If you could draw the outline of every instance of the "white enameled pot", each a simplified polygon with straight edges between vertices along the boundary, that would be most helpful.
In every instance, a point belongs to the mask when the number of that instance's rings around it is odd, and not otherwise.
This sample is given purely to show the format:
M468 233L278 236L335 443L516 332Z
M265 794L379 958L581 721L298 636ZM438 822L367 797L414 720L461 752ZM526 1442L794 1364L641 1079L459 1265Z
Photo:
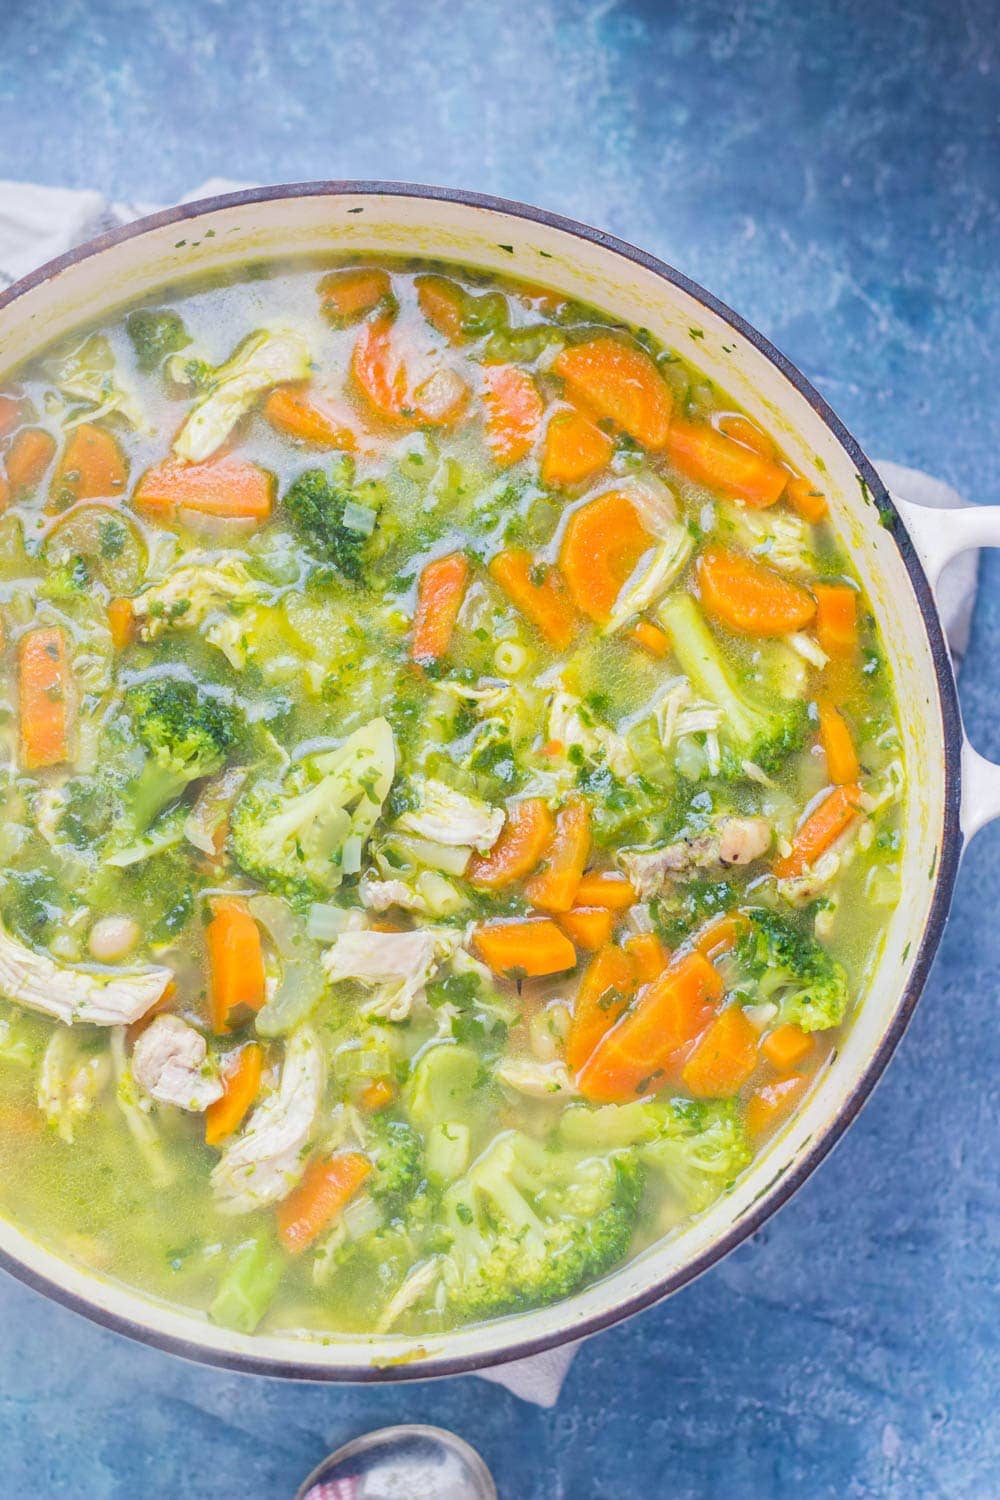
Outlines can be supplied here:
M420 1345L399 1336L336 1339L270 1333L247 1337L217 1327L202 1316L144 1296L61 1259L10 1224L0 1223L0 1258L10 1271L47 1294L126 1334L191 1357L234 1368L312 1379L373 1380L427 1377L486 1367L593 1333L677 1290L753 1232L802 1183L854 1118L885 1067L912 1014L942 932L964 840L1000 811L1000 769L977 755L963 738L954 679L930 589L947 561L965 548L1000 544L1000 509L930 512L891 501L868 460L815 390L766 340L708 293L656 259L597 231L538 210L476 195L399 184L331 182L262 189L184 205L100 238L24 279L0 297L0 374L74 328L164 285L251 260L331 252L401 253L451 259L553 286L651 331L689 357L778 439L794 464L829 495L835 527L848 545L876 612L896 687L908 766L903 892L852 1027L803 1108L734 1189L695 1224L650 1249L604 1280L563 1303L491 1324L428 1337Z

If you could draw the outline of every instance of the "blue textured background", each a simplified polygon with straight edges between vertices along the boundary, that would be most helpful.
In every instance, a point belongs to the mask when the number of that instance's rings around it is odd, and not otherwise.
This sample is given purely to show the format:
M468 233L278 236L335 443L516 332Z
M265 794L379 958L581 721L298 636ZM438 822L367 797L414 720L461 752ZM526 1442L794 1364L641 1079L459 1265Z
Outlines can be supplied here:
M609 228L675 263L756 322L821 388L870 452L935 471L975 499L1000 501L997 10L994 0L724 0L691 0L685 5L579 0L507 0L502 6L398 0L116 0L3 0L0 4L0 174L166 202L214 173L261 181L339 176L404 178L470 187L534 201ZM990 1499L1000 1493L998 1398L997 986L1000 843L992 830L968 853L939 961L913 1026L882 1087L840 1149L775 1222L692 1289L591 1343L578 1357L556 1411L544 1413L474 1379L380 1390L293 1387L202 1370L111 1337L6 1280L0 1286L0 1493L93 1500L202 1500L235 1492L254 1500L282 1500L327 1448L372 1425L409 1418L450 1424L478 1444L498 1475L502 1500L784 1500ZM980 748L1000 757L1000 559L987 557L962 691L969 731Z

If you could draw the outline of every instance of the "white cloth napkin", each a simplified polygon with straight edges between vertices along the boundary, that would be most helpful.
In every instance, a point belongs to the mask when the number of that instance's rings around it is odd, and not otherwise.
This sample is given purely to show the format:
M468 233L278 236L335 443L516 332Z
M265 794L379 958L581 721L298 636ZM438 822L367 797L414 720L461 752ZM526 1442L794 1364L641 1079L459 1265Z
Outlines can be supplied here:
M5 285L88 239L157 210L160 205L137 202L112 202L95 191L73 190L0 180L0 287ZM544 1407L554 1407L579 1344L573 1343L479 1373L483 1379L500 1384L522 1399ZM956 668L967 647L977 582L978 553L968 552L946 568L938 588L938 602ZM948 509L968 504L954 489L924 473L888 462L876 464L888 490L914 503ZM220 178L207 181L180 200L185 202L236 190L250 185Z

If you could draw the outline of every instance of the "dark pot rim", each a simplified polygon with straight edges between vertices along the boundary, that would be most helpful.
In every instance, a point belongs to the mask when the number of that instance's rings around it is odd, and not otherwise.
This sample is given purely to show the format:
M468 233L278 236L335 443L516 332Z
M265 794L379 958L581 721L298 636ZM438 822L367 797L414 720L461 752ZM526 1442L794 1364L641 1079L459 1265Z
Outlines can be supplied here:
M23 1283L106 1328L195 1362L241 1372L318 1382L366 1383L441 1378L494 1367L592 1336L661 1301L702 1275L758 1230L797 1191L846 1132L873 1091L910 1022L942 936L962 851L960 815L962 727L957 691L945 639L929 583L900 516L878 474L852 435L809 381L775 346L737 313L683 273L625 241L583 223L515 201L468 191L394 181L335 180L276 185L217 195L172 207L101 235L38 268L0 294L0 310L84 260L156 228L183 223L220 210L306 197L396 197L448 202L532 222L594 244L680 288L728 324L774 365L807 402L850 458L869 491L895 541L919 607L935 671L944 737L944 816L933 891L912 972L878 1047L843 1105L796 1162L762 1189L752 1208L712 1246L647 1289L622 1300L612 1309L571 1323L574 1298L566 1300L567 1326L542 1336L527 1337L499 1351L365 1367L324 1365L218 1350L188 1337L165 1334L129 1317L99 1306L2 1250L0 1265Z

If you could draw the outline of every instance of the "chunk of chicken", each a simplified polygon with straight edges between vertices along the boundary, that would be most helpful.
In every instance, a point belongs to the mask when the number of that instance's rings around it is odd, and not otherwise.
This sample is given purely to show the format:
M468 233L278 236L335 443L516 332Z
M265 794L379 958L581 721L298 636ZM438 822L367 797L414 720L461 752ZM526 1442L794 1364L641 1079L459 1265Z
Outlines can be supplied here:
M646 899L656 894L671 879L688 875L694 870L747 865L762 857L771 847L773 834L770 823L763 817L723 816L701 833L662 848L649 851L623 850L619 856L619 864L641 898Z
M500 1082L516 1092L529 1097L544 1099L555 1096L565 1097L574 1095L578 1092L563 1060L540 1061L524 1058L503 1060L496 1068L496 1075Z
M423 928L408 932L349 931L341 933L323 957L323 966L329 981L355 980L378 992L366 1007L367 1012L397 1022L404 1020L442 959L455 952L462 934L448 929Z
M14 1002L47 1015L67 1025L77 1022L103 1026L130 1024L146 1013L160 998L174 975L165 967L151 966L145 969L103 971L63 967L48 955L39 953L13 938L0 923L0 995Z
M287 1045L278 1088L256 1107L245 1130L227 1146L210 1176L219 1211L230 1214L248 1213L283 1199L300 1178L306 1164L306 1150L315 1129L323 1093L325 1074L323 1052L313 1028L304 1025L294 1032Z
M471 845L481 853L488 852L499 836L506 816L502 808L494 808L481 799L470 797L434 779L427 779L418 786L419 804L402 815L396 826L428 840L448 846Z
M223 1094L223 1087L215 1067L207 1058L206 1040L195 1028L176 1016L162 1015L153 1020L137 1039L132 1056L132 1073L137 1085L158 1102L174 1105L191 1113L200 1113Z

